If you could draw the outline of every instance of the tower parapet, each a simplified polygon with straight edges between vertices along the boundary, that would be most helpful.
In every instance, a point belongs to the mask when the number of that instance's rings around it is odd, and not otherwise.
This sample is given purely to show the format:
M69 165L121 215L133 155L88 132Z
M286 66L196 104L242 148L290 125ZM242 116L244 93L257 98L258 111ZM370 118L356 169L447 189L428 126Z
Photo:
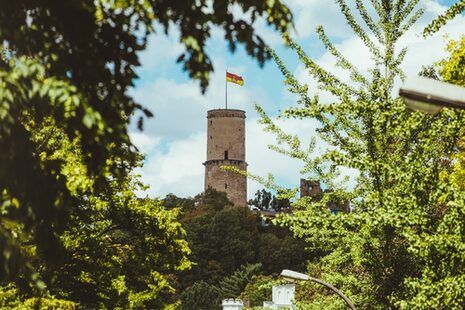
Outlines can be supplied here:
M220 191L226 192L229 199L236 205L246 205L247 201L247 181L246 177L233 172L221 170L221 166L233 166L241 170L247 170L247 165L245 155L245 111L233 109L217 109L208 111L207 122L208 120L207 141L207 151L205 164L205 190L210 187Z

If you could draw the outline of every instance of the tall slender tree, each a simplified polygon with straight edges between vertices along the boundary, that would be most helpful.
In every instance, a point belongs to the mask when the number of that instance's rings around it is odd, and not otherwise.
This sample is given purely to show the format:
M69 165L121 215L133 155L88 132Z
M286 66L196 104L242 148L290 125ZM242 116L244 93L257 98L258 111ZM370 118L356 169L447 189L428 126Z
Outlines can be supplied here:
M465 143L462 127L460 139L457 144L457 153L452 156L453 163L449 170L444 169L440 173L441 186L448 189L438 198L437 217L437 224L428 231L418 236L416 241L412 246L421 261L421 277L410 278L406 282L410 298L402 302L403 308L424 309L444 308L453 309L462 309L465 303L463 294L465 274L463 271L465 267L465 260L462 255L465 242L464 237L465 183L465 155L464 151ZM449 42L446 49L449 54L446 58L435 64L442 80L465 87L464 63L465 57L465 36L458 40Z
M295 42L288 38L289 47L294 50L307 71L318 82L318 88L333 95L334 100L324 101L317 96L309 96L308 86L301 83L293 76L275 53L275 59L284 76L291 92L299 95L298 106L285 109L281 116L290 119L312 118L319 121L318 136L332 146L322 153L314 152L314 143L304 150L298 138L284 133L259 106L264 126L277 135L277 144L272 149L303 161L304 165L302 172L327 184L335 190L324 194L321 201L316 202L306 198L297 199L295 203L296 210L292 216L283 215L278 222L306 239L309 249L321 253L310 269L342 290L362 309L399 309L464 308L465 300L458 292L463 290L462 272L458 272L452 293L436 290L439 295L434 302L427 299L420 285L431 283L441 283L446 273L434 274L424 267L429 260L448 270L462 270L462 260L456 259L444 266L437 260L436 251L426 253L417 245L430 234L440 239L443 235L434 233L442 224L451 229L456 225L463 227L457 212L463 209L464 201L453 185L442 178L440 174L452 168L451 157L454 153L465 121L463 112L446 109L434 116L408 111L400 98L395 95L394 83L405 76L400 67L408 49L400 44L400 40L423 13L423 9L418 7L419 0L374 0L368 1L356 0L354 9L345 0L335 0L349 26L370 52L373 64L368 72L362 72L347 60L331 41L321 25L316 30L319 38L328 51L336 60L336 64L351 74L349 83L321 67ZM350 189L336 180L342 167L358 171L354 188ZM327 202L349 200L353 213L332 215L326 208ZM313 306L321 308L343 307L342 301L322 294L313 299ZM465 245L463 238L455 241L454 253L459 256L457 244Z

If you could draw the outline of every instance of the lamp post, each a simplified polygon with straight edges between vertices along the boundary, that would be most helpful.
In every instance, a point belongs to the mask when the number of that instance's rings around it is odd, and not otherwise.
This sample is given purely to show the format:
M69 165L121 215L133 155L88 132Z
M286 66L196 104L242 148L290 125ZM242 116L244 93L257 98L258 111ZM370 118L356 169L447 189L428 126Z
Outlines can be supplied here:
M399 90L399 95L403 98L405 103L409 109L434 114L438 112L444 107L459 109L465 109L465 87L463 87L440 81L428 78L420 77L411 77L406 79L406 80Z
M320 279L311 277L305 274L297 272L291 270L283 269L280 275L286 279L295 280L312 281L320 284L330 289L337 294L343 299L350 309L355 310L356 310L355 306L353 304L347 296L343 294L344 293L330 284Z

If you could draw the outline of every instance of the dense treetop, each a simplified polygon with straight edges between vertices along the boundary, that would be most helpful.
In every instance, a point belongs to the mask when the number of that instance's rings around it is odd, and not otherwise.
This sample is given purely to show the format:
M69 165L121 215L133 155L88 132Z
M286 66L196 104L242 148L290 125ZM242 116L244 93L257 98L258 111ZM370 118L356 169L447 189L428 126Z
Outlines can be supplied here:
M299 82L275 54L275 59L291 92L299 96L298 105L284 110L280 117L291 119L309 118L319 120L318 136L331 146L322 152L317 151L313 142L306 149L298 138L285 133L259 108L266 129L276 134L278 143L272 149L303 161L303 173L326 184L335 191L325 193L319 202L306 198L296 199L294 206L300 208L290 216L283 215L278 222L306 240L308 249L320 255L308 265L308 272L326 280L346 293L359 309L460 309L465 306L464 287L463 230L464 193L459 187L462 168L460 161L463 130L465 124L464 111L444 109L435 116L407 110L402 100L395 95L394 84L406 77L400 66L409 49L400 40L422 14L423 10L418 0L403 0L357 1L354 9L348 1L336 0L349 26L371 53L374 65L365 73L349 62L330 40L324 27L318 27L316 31L323 44L336 60L336 65L350 73L351 81L347 83L340 77L320 66L295 42L289 39L289 45L321 89L334 95L328 101L308 94L308 86ZM439 78L461 85L463 66L463 43L454 41L447 46L451 56L438 64ZM323 291L313 289L299 299L303 302L299 306L311 309L338 309L343 307L343 301L335 296L329 296ZM349 200L353 213L332 215L327 211L326 203ZM359 171L354 187L345 187L338 173L342 167Z
M286 32L289 28L292 16L286 6L279 1L264 2L247 0L226 1L113 1L109 0L21 1L0 1L0 150L0 203L3 219L0 229L0 243L3 250L0 256L0 276L5 280L15 280L23 283L22 288L30 281L38 283L38 278L21 247L22 241L11 227L19 227L34 246L44 263L63 264L61 238L65 228L69 226L73 214L90 195L104 195L110 191L112 181L126 178L137 163L139 156L128 138L127 128L135 111L142 110L147 117L152 114L128 96L128 90L133 84L139 64L137 53L146 48L147 36L154 32L154 23L161 24L165 31L170 27L178 27L185 50L179 59L191 77L199 80L204 91L208 83L208 73L214 69L204 49L212 27L220 26L232 50L242 43L250 55L260 63L270 56L263 41L253 30L254 21L261 16L267 19L267 23L280 32ZM62 140L75 145L75 153L82 165L77 168L65 162L70 158L50 155L56 150L47 147L57 130L62 136ZM86 185L77 185L84 177L75 180L75 168L88 178ZM233 6L241 8L248 18L233 16ZM76 186L84 186L85 190L77 191ZM50 126L51 130L41 131L45 126ZM138 123L142 129L142 117Z

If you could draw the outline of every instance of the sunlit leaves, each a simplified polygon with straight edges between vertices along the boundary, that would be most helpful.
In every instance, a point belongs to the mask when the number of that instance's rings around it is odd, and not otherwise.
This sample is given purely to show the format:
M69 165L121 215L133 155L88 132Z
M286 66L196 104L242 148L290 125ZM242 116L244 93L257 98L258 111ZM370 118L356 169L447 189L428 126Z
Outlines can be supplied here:
M451 20L465 10L465 0L459 0L454 4L446 10L446 12L442 14L435 19L426 27L425 28L423 32L423 36L429 36L437 32L442 27L450 20Z
M455 281L460 286L462 275L463 224L461 211L465 202L457 187L441 175L453 168L453 155L457 148L457 140L465 123L463 112L444 109L440 114L433 116L407 111L401 99L395 97L394 81L404 77L400 66L408 51L397 42L423 13L422 8L415 9L419 1L370 1L376 13L369 15L369 10L362 1L357 1L355 11L346 1L336 0L349 25L370 51L375 64L364 76L335 48L321 26L316 30L323 44L336 59L336 64L351 75L351 83L345 83L328 68L323 68L308 56L298 44L287 38L289 46L293 49L309 73L318 83L317 87L336 96L332 103L308 96L308 87L299 83L275 53L274 57L291 92L299 96L300 107L286 109L281 118L311 118L319 121L318 136L330 146L323 150L315 150L313 139L307 150L294 136L286 134L259 108L265 128L277 136L277 144L272 149L303 161L308 178L319 180L329 188L321 200L307 197L294 200L294 215L278 217L277 223L289 227L298 236L306 239L309 249L321 252L321 258L313 263L319 268L320 275L343 290L358 306L373 309L396 308L434 309L444 307L463 307L464 299L457 293L461 289L448 286ZM463 44L454 41L449 47L452 56L443 62L444 78L452 77L460 81L463 67ZM342 186L338 170L348 169L359 172L351 187ZM350 202L353 213L332 215L328 210L328 204ZM337 307L337 301L330 301L324 294L308 298L313 307ZM357 23L356 13L360 14L367 27Z
M447 58L439 62L439 73L444 80L451 83L465 87L465 36L463 36L457 41L452 40L448 43L447 48L447 52L450 54Z
M10 58L11 70L0 71L4 84L2 89L15 94L4 113L10 116L11 122L2 122L0 126L0 143L10 143L11 147L2 152L3 156L0 183L3 189L1 199L3 216L0 229L2 253L2 270L4 279L14 276L13 280L42 293L55 295L91 308L138 307L158 308L169 303L167 296L173 293L168 273L189 268L190 264L186 257L189 252L182 228L177 221L178 210L167 210L156 200L136 198L134 192L141 187L136 177L115 173L114 166L125 167L124 171L129 172L136 165L134 157L140 159L138 154L129 152L128 145L112 143L105 146L111 153L102 164L101 174L97 175L88 163L96 154L87 152L83 144L88 143L89 132L93 141L102 141L104 136L110 132L100 112L94 110L77 88L68 82L52 77L44 77L44 67L34 60L26 58ZM28 181L33 182L35 191L17 190L22 186L29 189ZM57 258L54 264L50 263L50 254ZM22 166L32 165L32 169L20 170ZM18 139L18 132L24 134L26 139ZM42 234L42 229L53 235ZM17 149L14 145L27 145Z

